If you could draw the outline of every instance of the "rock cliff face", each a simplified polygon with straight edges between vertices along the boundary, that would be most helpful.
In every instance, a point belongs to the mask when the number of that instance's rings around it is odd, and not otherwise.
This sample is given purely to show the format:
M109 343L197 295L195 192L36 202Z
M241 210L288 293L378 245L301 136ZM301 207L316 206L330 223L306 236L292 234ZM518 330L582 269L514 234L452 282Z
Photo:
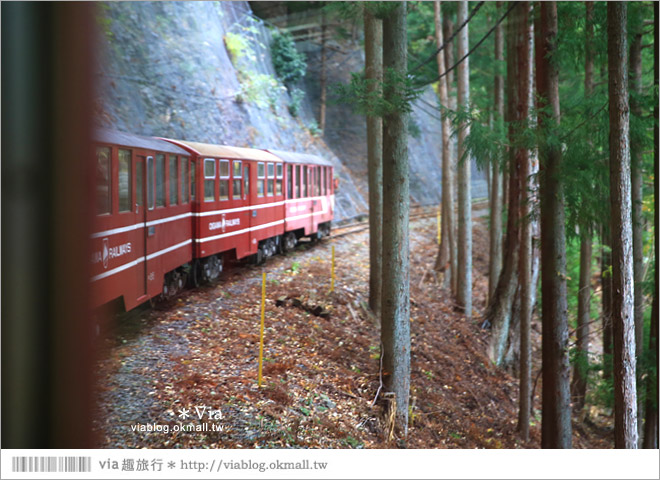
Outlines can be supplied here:
M343 106L329 105L325 136L320 136L315 127L314 111L318 96L318 73L314 67L318 59L312 51L307 53L310 66L305 83L307 94L298 117L292 117L288 108L292 101L284 86L277 81L270 55L270 32L265 22L253 15L247 2L107 2L99 5L98 18L100 29L96 74L98 89L96 108L97 123L102 126L133 133L231 145L278 149L316 154L331 159L342 182L337 197L337 219L348 218L366 212L366 180L365 121ZM419 106L413 114L422 130L420 137L410 141L411 169L411 199L421 203L437 203L440 197L440 122ZM331 58L329 83L343 79L349 74L343 58ZM351 54L353 71L362 69L361 54L357 45ZM435 103L432 92L427 92L426 102Z

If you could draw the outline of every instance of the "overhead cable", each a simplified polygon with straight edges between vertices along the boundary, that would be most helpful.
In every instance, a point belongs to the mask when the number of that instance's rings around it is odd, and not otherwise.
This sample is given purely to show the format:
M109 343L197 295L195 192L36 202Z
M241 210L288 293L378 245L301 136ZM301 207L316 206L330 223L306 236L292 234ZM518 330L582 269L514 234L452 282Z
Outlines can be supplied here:
M490 35L495 29L509 14L518 4L520 2L511 2L512 5L510 7L504 14L486 34L472 49L441 75L438 76L434 79L423 84L418 87L422 88L437 81L445 76L456 68L460 64L482 44Z
M412 69L410 72L411 74L423 66L427 64L436 58L437 54L450 44L455 37L469 22L485 2L486 1L480 1L473 9L470 14L467 18L452 34L440 47L425 60Z

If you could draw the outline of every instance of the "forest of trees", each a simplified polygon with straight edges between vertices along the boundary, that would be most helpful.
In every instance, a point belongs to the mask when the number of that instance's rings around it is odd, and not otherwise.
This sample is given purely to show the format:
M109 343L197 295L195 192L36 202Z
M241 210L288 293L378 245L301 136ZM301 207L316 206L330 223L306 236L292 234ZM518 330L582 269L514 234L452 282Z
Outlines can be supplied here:
M410 360L408 226L409 213L407 139L410 104L428 84L437 92L438 105L427 105L442 114L442 179L441 240L437 253L438 295L451 295L468 322L473 316L490 331L489 358L497 367L515 372L520 378L518 429L523 440L528 438L533 394L537 381L542 391L542 447L571 448L573 422L588 421L588 405L598 403L613 407L616 448L658 448L657 360L658 356L657 236L658 106L658 2L467 2L371 2L357 5L348 2L338 9L364 17L366 75L354 75L350 90L368 125L371 272L370 308L380 318L385 396L400 434L407 434L410 388ZM490 243L488 308L483 313L472 309L472 220L470 166L472 158L487 175ZM542 323L541 367L533 369L531 327L534 317Z

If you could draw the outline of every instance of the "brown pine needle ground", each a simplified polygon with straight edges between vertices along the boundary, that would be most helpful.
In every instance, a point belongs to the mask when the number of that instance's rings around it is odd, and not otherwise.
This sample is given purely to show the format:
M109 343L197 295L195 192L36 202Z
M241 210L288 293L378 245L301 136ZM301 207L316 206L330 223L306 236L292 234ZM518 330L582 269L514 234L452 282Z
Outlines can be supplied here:
M99 364L99 400L96 430L101 448L271 448L294 447L335 448L503 448L539 447L540 443L540 412L534 420L529 443L521 444L516 431L518 386L515 378L489 365L485 352L488 332L479 328L487 289L488 236L482 219L474 223L474 320L468 321L455 310L450 294L438 288L433 266L437 249L435 217L416 219L411 222L411 303L412 383L409 437L388 442L383 395L371 406L379 386L380 329L364 308L368 300L368 230L300 248L295 253L270 259L263 267L231 267L217 284L186 292L174 302L127 318L107 345L104 359ZM261 271L267 271L266 323L262 389L257 388L261 282ZM574 434L574 446L584 448L611 448L611 437L582 426ZM337 280L334 294L329 294L331 243L335 242ZM173 432L176 425L190 425L207 431ZM156 425L161 431L134 431L137 425ZM208 411L220 411L222 418L209 418ZM540 410L540 386L534 407ZM325 316L317 316L309 311L314 307ZM212 425L221 425L222 431L211 431ZM534 340L540 342L537 325ZM187 411L189 418L179 416Z

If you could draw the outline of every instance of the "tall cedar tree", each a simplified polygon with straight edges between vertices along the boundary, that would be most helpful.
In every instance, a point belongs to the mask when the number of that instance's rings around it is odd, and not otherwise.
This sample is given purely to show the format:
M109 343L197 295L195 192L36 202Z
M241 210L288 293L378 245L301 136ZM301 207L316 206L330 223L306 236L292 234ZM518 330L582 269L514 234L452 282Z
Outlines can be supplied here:
M637 448L637 421L634 305L634 280L633 267L630 145L628 88L627 13L626 2L609 2L607 6L608 60L608 89L609 93L610 145L611 232L613 272L612 276L613 292L612 320L614 341L615 428L615 448Z
M458 232L457 247L458 251L457 266L457 302L464 310L466 318L470 319L472 315L472 237L470 171L471 165L470 155L465 145L469 132L469 123L465 121L459 126L458 151L459 160L458 167ZM458 110L467 111L470 107L469 84L469 58L465 58L458 66L457 70L458 94ZM467 53L469 48L468 37L468 25L466 24L458 34L458 56L462 59ZM468 13L468 1L461 1L458 5L458 21L461 25L466 21Z
M519 165L521 181L521 201L519 219L521 232L519 262L520 292L520 377L519 428L522 438L526 441L529 437L529 421L531 397L531 318L532 314L531 291L536 286L532 284L532 259L531 222L530 173L531 169L529 151L525 148L515 148L515 162ZM530 80L530 20L529 16L530 8L529 2L521 2L513 12L515 27L514 51L518 83L515 89L514 99L516 111L516 121L522 125L526 124L529 114Z
M451 276L457 274L451 270L451 260L455 255L454 223L455 225L453 197L453 165L450 147L451 122L448 114L442 114L442 199L441 220L441 242L436 262L436 269L444 273L443 288L449 288L451 280ZM445 71L445 48L437 54L438 73L440 77L438 84L438 96L441 106L449 108L447 76L443 76ZM438 48L444 43L441 16L441 2L437 1L434 4L434 16L436 41Z
M548 132L546 141L539 145L540 160L541 250L542 274L542 359L543 381L542 412L542 448L570 448L572 444L571 425L571 409L569 387L570 376L568 353L568 327L564 206L562 186L560 175L562 154L560 145L551 138L555 129L559 124L560 116L558 69L556 57L557 19L557 2L541 2L536 27L536 64L538 103L538 127Z
M508 195L507 224L504 252L504 258L502 268L494 294L489 305L486 317L492 328L491 336L487 350L490 359L494 364L500 366L503 360L511 321L514 300L518 285L519 223L520 193L520 174L519 167L513 158L514 149L509 147L507 158L508 167L503 170L508 173L505 177L509 184L506 190ZM506 85L507 107L505 120L508 126L508 139L509 145L516 144L515 139L518 134L519 123L514 121L516 113L514 106L514 87L517 83L517 72L514 57L515 25L511 13L506 26L507 58L507 80Z
M498 279L502 268L502 206L503 202L502 189L502 168L500 158L492 166L492 172L490 194L490 214L489 279L488 302L493 298ZM504 117L504 81L500 65L504 58L504 40L501 24L497 24L495 31L495 60L497 64L494 80L494 98L496 117L501 122ZM497 17L501 17L502 2L497 1L498 12Z
M634 285L634 303L635 337L637 349L636 353L638 360L641 353L643 341L643 315L644 311L642 282L643 278L643 241L644 219L642 213L643 184L642 173L643 146L639 135L635 135L630 139L631 163L631 186L633 253ZM630 94L630 112L639 119L643 114L640 96L643 94L642 71L642 20L640 15L634 15L634 21L630 21L631 27L632 41L630 47L629 68Z
M642 168L643 152L643 146L639 135L635 135L630 139L631 165L631 193L632 215L633 266L634 284L634 313L636 357L636 362L639 363L643 349L644 305L643 287L642 283L644 278L643 246L644 219L642 212L643 188ZM642 103L640 97L643 93L642 72L642 46L643 28L641 15L632 15L631 26L632 41L630 47L629 67L630 97L630 113L637 118L642 118ZM644 405L641 393L642 383L638 381L637 405L638 429L638 443L641 448L642 430L643 426L642 422Z
M450 146L450 152L452 152L450 163L451 175L447 178L451 184L448 193L450 197L449 207L451 208L451 225L447 225L452 231L447 233L452 237L450 247L451 279L450 277L451 291L455 296L457 288L457 251L456 244L457 234L456 215L455 208L457 199L456 196L456 162L453 153L456 150ZM455 73L456 69L449 69L454 66L456 41L453 41L443 50L445 54L445 71L447 71L446 80L448 99L448 107L454 111L456 108L456 96L454 82ZM455 25L449 14L445 14L442 18L443 26L443 36L447 39L452 37ZM452 135L449 142L454 142Z
M590 225L581 225L580 230L580 263L576 341L576 361L574 365L571 393L575 409L579 411L584 407L587 383L587 373L590 315L592 243L592 230ZM594 23L593 16L594 2L585 2L585 68L584 87L585 97L589 98L593 93L593 63L594 59L593 30Z
M369 186L369 229L370 263L369 306L376 316L380 318L382 298L382 207L383 182L382 175L382 117L367 112L367 142ZM364 11L365 47L365 74L368 84L369 93L374 93L382 88L383 52L383 44L382 21L374 16L367 7Z
M658 145L660 141L659 126L658 91L659 65L658 61L659 49L659 31L658 26L659 2L654 2L654 83L656 95L654 99L654 117L655 121L654 130L654 183L654 199L655 213L654 217L655 247L655 261L656 283L654 288L649 345L653 366L658 364L658 337L659 315L657 274L659 245L658 240L658 203L660 194L658 174L659 168L659 158ZM643 448L657 449L659 444L658 439L658 376L656 371L656 375L647 375L647 384L646 411Z
M383 297L381 338L383 346L383 363L385 386L394 396L397 426L399 431L407 436L410 386L410 354L409 229L409 169L407 145L408 114L399 110L384 115L383 123L383 271L388 273L383 277L382 292ZM407 70L407 46L406 5L404 1L391 4L391 11L383 20L384 47L383 52L385 77L389 75L396 81L386 82L384 88L385 101L395 105L404 95L405 84L399 79L405 78Z
M326 39L327 25L325 11L322 9L321 16L321 57L320 80L320 99L319 120L318 124L321 131L325 130L326 121L327 77L327 52Z

